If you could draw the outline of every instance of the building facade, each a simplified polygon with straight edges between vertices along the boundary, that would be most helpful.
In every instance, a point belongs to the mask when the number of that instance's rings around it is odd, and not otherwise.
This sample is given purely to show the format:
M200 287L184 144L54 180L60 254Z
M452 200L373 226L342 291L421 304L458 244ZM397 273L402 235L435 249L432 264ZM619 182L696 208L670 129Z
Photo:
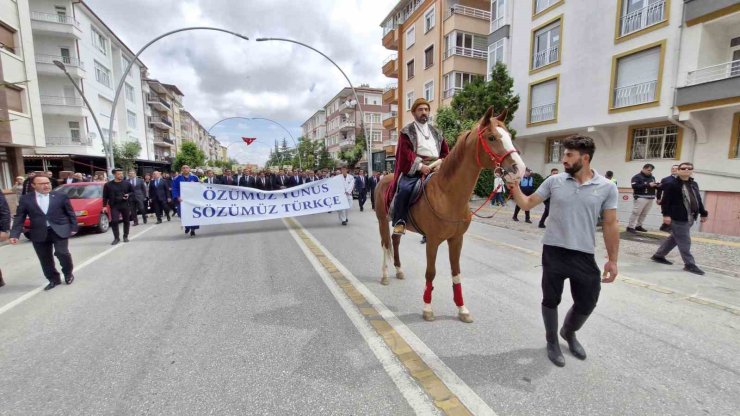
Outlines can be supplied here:
M23 175L26 169L23 158L23 152L45 144L45 137L36 67L32 30L31 13L27 0L1 0L0 5L0 78L3 84L0 88L0 191L11 189L15 177Z
M174 131L174 98L170 90L163 84L157 80L145 78L144 83L144 96L147 104L146 113L147 121L146 134L154 156L154 160L164 162L170 164L174 159L177 148Z
M562 138L575 133L588 135L596 139L597 151L593 165L600 173L612 169L622 191L623 211L628 210L631 199L630 179L647 163L654 163L656 177L668 176L672 164L691 160L695 165L695 176L702 188L710 215L709 221L700 228L704 231L740 235L740 160L738 156L738 136L740 128L740 7L736 1L620 0L600 0L587 7L581 2L569 0L538 0L528 1L492 0L490 6L491 16L488 52L488 68L499 61L505 64L514 80L514 87L521 100L511 126L517 131L517 144L529 166L541 174L561 165ZM651 214L658 222L660 211L655 208Z
M83 1L62 1L30 0L31 22L45 136L45 147L39 147L26 155L26 163L37 169L79 171L89 173L98 170L105 170L105 159L104 141L111 137L115 144L121 145L127 142L137 142L141 145L140 160L152 159L147 141L144 106L141 100L142 92L141 71L146 68L138 59L127 74L122 73L133 59L134 54ZM114 91L121 79L126 80L116 107L112 133L108 131L113 105ZM87 108L71 82L55 62L59 62L84 92L91 107ZM94 112L100 122L103 138L93 122L90 112Z
M326 113L324 109L320 109L301 125L303 137L312 141L324 142L326 135Z

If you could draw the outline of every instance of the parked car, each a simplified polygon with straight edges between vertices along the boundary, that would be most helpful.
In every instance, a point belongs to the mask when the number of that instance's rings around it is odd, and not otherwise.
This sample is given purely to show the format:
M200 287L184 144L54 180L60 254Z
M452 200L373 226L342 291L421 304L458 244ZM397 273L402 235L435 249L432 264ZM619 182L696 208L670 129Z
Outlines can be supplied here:
M69 197L77 218L78 227L95 227L97 233L106 233L110 227L110 209L106 215L102 214L103 203L102 196L104 183L96 182L82 182L78 183L65 184L55 188L54 192L64 193ZM26 219L23 230L25 236L29 238L30 220Z

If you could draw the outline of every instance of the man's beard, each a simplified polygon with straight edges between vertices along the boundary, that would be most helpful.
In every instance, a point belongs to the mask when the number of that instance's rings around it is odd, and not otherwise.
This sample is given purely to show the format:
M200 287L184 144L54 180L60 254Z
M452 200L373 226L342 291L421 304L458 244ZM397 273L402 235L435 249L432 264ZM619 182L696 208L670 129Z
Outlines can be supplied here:
M583 167L583 163L580 159L579 161L569 167L564 167L566 173L571 174L569 175L574 175L580 171Z
M426 124L428 121L428 116L424 115L418 117L416 116L414 116L414 117L416 121L417 122L421 124Z

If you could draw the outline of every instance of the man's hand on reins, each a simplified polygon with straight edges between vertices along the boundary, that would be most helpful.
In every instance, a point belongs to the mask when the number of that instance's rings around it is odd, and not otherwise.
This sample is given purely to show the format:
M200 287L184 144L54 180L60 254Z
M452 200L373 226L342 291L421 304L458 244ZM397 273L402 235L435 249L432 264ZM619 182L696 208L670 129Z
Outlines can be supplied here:
M427 175L431 172L431 168L429 166L425 165L421 165L419 169L420 171L423 175Z

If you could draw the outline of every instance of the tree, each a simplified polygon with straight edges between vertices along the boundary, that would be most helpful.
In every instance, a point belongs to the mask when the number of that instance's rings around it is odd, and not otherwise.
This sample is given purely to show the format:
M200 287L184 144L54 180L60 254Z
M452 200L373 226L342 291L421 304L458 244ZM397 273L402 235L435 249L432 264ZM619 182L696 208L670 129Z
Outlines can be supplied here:
M132 169L136 170L136 165L135 161L138 157L142 149L140 143L137 141L128 141L122 144L117 143L113 145L113 155L118 167L127 172Z
M458 136L464 131L471 129L480 119L490 106L494 106L494 111L498 114L507 109L506 126L514 139L517 132L509 127L509 123L513 120L514 114L518 108L520 99L513 91L513 79L509 76L505 65L500 62L492 69L491 80L486 82L483 78L476 78L455 95L450 107L443 107L438 110L436 118L436 124L442 131L451 148L456 142ZM492 191L494 175L489 171L482 171L474 191L478 196L486 196Z
M354 147L348 150L340 152L339 157L342 160L346 162L348 167L353 169L355 166L362 158L365 154L367 150L365 137L363 132L356 135Z
M177 154L172 166L175 171L179 171L183 165L187 165L193 168L201 166L205 163L206 156L204 152L198 148L198 147L195 143L188 141L184 141L180 150Z

